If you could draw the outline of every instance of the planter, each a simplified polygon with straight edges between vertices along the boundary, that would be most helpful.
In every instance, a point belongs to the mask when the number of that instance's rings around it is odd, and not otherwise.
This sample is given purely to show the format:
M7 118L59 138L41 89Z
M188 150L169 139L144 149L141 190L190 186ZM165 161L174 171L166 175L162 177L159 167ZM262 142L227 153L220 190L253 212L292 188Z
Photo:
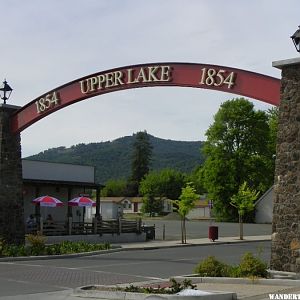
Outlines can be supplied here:
M191 289L184 290L177 294L152 294L140 293L126 292L115 289L118 287L110 286L99 286L96 285L92 286L86 286L75 289L75 295L82 297L90 298L109 299L135 300L146 300L144 299L153 300L158 299L173 300L208 300L233 300L237 299L236 293L226 292L217 292L219 291L212 292L208 292L197 290L189 290Z

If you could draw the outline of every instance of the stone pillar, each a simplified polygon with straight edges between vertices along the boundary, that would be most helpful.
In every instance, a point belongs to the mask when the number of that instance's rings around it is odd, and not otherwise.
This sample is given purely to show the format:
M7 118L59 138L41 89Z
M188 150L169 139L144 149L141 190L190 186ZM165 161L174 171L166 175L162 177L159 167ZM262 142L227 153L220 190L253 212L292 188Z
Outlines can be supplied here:
M4 104L0 104L0 237L5 239L9 243L13 243L20 244L24 243L24 235L25 231L24 216L23 192L22 173L21 150L20 139L20 134L12 134L10 130L10 116L20 107Z
M293 272L300 272L300 58L281 61L273 62L273 66L282 69L281 92L281 102L279 108L279 120L277 140L274 195L273 221L272 228L271 267L272 270Z

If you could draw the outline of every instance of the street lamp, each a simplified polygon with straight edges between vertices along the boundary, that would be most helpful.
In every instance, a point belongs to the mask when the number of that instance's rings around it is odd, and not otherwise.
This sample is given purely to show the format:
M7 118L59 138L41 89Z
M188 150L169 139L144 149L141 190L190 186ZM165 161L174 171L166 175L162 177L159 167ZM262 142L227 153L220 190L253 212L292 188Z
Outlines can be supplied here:
M299 28L291 37L295 46L295 47L298 53L299 51L300 53L300 26L298 26Z
M3 85L0 89L0 96L3 101L4 99L4 104L6 104L6 100L8 100L10 96L13 89L9 86L6 80L4 80Z

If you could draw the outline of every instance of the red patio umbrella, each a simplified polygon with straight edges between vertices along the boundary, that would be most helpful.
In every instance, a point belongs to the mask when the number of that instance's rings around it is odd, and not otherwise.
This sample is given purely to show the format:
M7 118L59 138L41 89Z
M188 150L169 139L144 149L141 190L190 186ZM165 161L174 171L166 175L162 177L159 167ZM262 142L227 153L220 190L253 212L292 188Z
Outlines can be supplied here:
M70 206L87 207L94 207L96 206L96 202L91 199L87 197L77 197L73 199L69 201L68 200L68 205Z
M65 205L59 200L53 197L49 196L42 196L32 200L32 202L33 204L45 207L53 207L61 206Z

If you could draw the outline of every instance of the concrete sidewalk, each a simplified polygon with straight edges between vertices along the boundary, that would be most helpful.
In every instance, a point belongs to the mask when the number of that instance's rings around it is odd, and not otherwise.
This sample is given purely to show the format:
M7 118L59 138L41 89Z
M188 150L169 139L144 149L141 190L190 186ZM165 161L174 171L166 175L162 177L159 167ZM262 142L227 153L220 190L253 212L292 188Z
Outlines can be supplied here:
M226 244L250 242L267 241L271 241L271 235L262 235L260 236L245 236L243 240L240 240L239 237L222 237L214 242L210 241L208 238L190 239L187 240L187 244L182 244L182 242L178 240L170 241L155 240L151 241L144 242L130 243L126 243L118 244L124 249L132 250L139 249L149 249L162 248L179 247L183 247L201 245L222 244Z

